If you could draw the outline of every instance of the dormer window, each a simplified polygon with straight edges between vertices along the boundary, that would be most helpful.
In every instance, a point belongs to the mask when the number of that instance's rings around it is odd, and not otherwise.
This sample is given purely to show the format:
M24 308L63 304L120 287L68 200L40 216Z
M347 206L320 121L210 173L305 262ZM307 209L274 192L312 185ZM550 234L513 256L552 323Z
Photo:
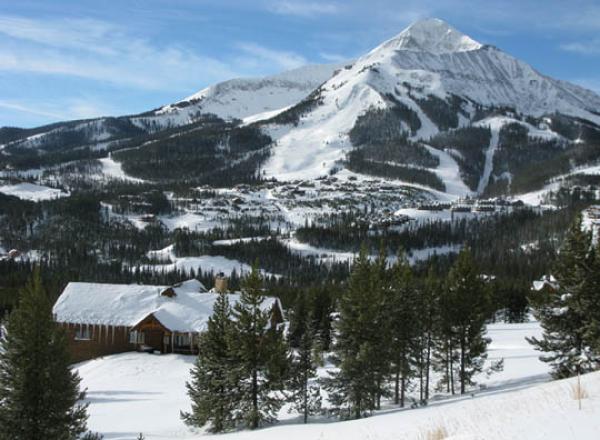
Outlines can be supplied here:
M173 287L169 287L161 291L160 295L166 297L172 298L176 296L176 293Z

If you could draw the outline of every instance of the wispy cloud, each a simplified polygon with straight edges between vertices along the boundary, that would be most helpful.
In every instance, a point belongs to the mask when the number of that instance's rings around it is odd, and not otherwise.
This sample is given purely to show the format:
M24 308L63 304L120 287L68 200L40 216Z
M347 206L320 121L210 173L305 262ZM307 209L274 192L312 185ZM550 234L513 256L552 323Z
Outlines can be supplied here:
M319 2L291 1L290 0L276 1L268 2L267 6L268 10L277 14L305 17L313 17L323 15L328 15L337 13L341 10L337 3Z
M115 37L122 38L122 33L119 28L106 22L90 19L35 20L18 16L0 15L0 33L9 37L58 48L73 48L105 54L116 54L112 44L105 44Z
M351 59L350 57L335 53L324 52L320 52L319 57L325 61L334 63L338 63L347 61Z
M596 55L600 54L600 39L591 39L585 41L566 43L560 45L560 48L565 51L587 55Z
M308 63L304 57L294 52L274 50L255 43L247 42L236 44L236 47L244 54L236 60L247 68L256 69L265 63L277 66L281 69L287 70L299 67Z
M291 52L279 51L253 44L242 44L235 47L236 53L228 60L202 55L182 45L160 45L129 34L125 28L101 21L82 19L38 20L0 15L0 71L33 73L51 75L66 75L142 89L180 92L230 78L260 72L292 68L307 63L304 58ZM241 65L236 62L241 59L246 63Z
M46 118L63 120L72 119L83 119L109 115L115 113L115 109L110 107L91 98L70 98L64 101L51 103L27 102L12 100L0 100L0 108L36 116L40 116Z

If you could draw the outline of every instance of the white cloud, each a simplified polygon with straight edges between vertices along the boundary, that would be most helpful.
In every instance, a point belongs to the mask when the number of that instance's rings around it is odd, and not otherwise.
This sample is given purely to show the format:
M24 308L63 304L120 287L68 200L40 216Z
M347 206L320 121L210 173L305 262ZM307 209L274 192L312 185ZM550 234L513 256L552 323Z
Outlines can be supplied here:
M600 54L600 39L592 39L590 40L561 44L560 48L565 51L577 53L585 55L596 55Z
M352 58L350 57L339 54L326 52L320 52L319 55L320 58L328 62L337 63L348 61Z
M0 15L0 33L10 37L57 48L75 48L105 54L113 54L117 53L109 42L113 38L122 38L123 36L118 27L102 21L87 19L35 20L21 17L6 15Z
M151 44L148 40L128 34L127 29L102 21L82 19L56 20L36 20L0 15L0 71L25 72L52 75L66 75L141 89L186 92L204 85L248 74L234 62L203 55L183 46ZM294 67L306 63L303 58L290 52L280 52L254 45L238 47L243 57L250 55L260 60L262 70L271 70Z
M92 98L70 98L64 101L51 103L28 102L12 100L0 100L0 108L16 112L39 116L53 120L63 120L84 119L115 114L115 109L109 107L103 103L101 103Z
M237 62L250 69L258 69L266 63L284 70L293 69L307 64L307 60L302 56L293 52L275 50L250 42L238 43L236 47L245 54L238 58Z
M278 14L305 17L313 17L321 15L327 15L334 14L340 11L340 9L338 5L334 3L320 2L307 2L299 1L282 0L270 2L267 7L270 11Z

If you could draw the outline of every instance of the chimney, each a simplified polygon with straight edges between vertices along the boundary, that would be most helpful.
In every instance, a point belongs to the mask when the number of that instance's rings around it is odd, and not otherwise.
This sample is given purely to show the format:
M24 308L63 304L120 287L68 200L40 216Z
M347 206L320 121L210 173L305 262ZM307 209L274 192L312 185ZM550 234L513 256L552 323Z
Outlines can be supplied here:
M226 293L228 290L228 279L223 272L221 272L216 275L214 289L219 293Z

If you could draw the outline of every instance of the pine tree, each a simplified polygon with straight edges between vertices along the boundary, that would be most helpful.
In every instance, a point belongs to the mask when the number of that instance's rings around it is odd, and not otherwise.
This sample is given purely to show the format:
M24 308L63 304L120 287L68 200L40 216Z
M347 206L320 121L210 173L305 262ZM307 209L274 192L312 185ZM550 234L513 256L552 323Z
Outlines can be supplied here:
M440 374L440 378L436 387L440 391L444 389L448 393L455 394L455 367L457 363L456 344L456 332L453 324L454 320L454 313L445 283L441 288L439 302L439 320L434 328L435 342L434 344L435 348L432 358L432 363L434 370Z
M36 270L34 276L21 291L20 303L10 316L6 329L6 333L0 342L0 427L0 439L39 440L63 440L76 439L86 431L87 405L81 402L85 395L80 390L80 378L70 367L70 356L68 352L65 332L53 319L51 302L41 282L40 272Z
M417 298L415 284L409 263L404 254L401 252L392 270L392 286L388 303L388 318L391 323L389 346L391 347L391 358L394 386L394 403L404 406L408 382L412 376L412 352L418 329L417 322L420 317L416 317Z
M485 330L485 323L489 309L489 294L484 282L468 249L464 249L460 253L449 275L447 291L448 299L447 303L452 332L456 339L456 347L458 351L460 394L466 393L466 386L473 383L472 379L475 374L481 372L487 356L487 346L490 341L484 336Z
M321 409L321 401L320 388L316 382L316 372L317 366L315 352L316 341L314 331L311 327L307 327L301 336L298 348L292 359L290 375L290 379L288 383L288 389L290 393L288 399L292 404L290 409L299 412L303 417L303 422L307 423L309 416L319 413Z
M379 391L376 375L378 363L373 361L381 354L377 351L379 345L381 318L378 313L381 308L373 289L372 267L369 261L366 247L363 247L354 263L348 287L340 297L339 318L336 324L337 333L332 360L338 371L330 373L330 377L325 382L325 386L329 393L329 400L342 417L359 418L375 409L376 403L375 399Z
M288 333L288 340L291 347L295 348L299 347L302 338L308 327L312 323L309 323L307 298L305 292L299 292L291 312L289 320L290 321Z
M598 352L594 352L589 338L593 333L594 319L590 317L598 310L588 309L597 303L598 287L597 274L591 271L599 265L594 264L595 252L591 252L591 234L583 230L580 215L569 230L560 252L554 272L556 280L556 287L533 296L534 314L541 324L543 331L542 339L532 338L528 339L539 351L545 352L539 359L552 365L554 378L563 378L594 370L598 367L600 359Z
M238 384L237 394L235 398L236 417L252 429L258 428L261 424L275 421L277 413L285 401L281 392L289 369L289 351L281 329L272 326L270 311L261 309L264 299L260 274L255 264L252 270L243 281L240 301L234 306L234 335L236 343L234 349L237 365L231 372Z
M192 402L191 412L181 413L182 419L190 426L201 427L210 422L210 432L219 432L233 428L235 424L234 417L234 403L232 399L237 385L231 376L231 372L234 368L234 357L232 351L233 339L233 324L229 302L226 294L221 292L213 307L213 312L207 323L207 331L200 335L198 359L191 373L191 381L186 384L187 390Z
M439 297L441 289L439 280L436 278L431 268L425 280L421 282L421 287L418 291L418 298L416 306L416 316L418 317L415 322L418 327L417 332L419 336L415 347L416 351L415 359L419 374L420 388L420 402L425 403L429 400L430 378L432 359L435 341L434 341L436 329L439 324Z
M585 293L582 297L580 304L582 310L586 312L586 322L584 326L584 331L583 336L597 360L600 355L600 241L593 250L592 254L590 255L589 272L586 278ZM595 366L598 367L598 362L595 362Z

